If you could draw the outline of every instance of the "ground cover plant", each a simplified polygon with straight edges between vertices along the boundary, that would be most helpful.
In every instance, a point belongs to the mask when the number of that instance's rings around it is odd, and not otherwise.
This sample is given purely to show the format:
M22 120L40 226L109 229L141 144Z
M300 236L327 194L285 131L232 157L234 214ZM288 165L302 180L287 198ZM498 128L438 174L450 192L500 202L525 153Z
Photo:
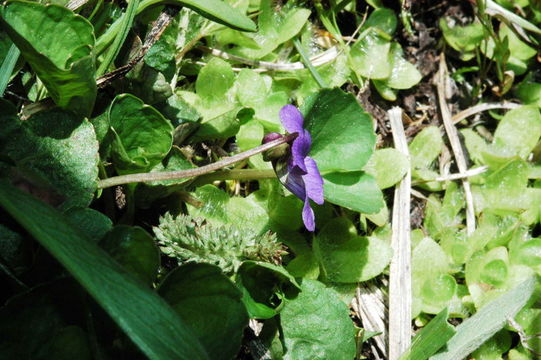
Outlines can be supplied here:
M0 271L3 286L0 311L0 359L449 359L538 359L541 355L541 240L539 236L541 217L541 88L539 56L541 5L535 0L410 1L142 0L107 2L102 0L41 2L12 0L0 4Z

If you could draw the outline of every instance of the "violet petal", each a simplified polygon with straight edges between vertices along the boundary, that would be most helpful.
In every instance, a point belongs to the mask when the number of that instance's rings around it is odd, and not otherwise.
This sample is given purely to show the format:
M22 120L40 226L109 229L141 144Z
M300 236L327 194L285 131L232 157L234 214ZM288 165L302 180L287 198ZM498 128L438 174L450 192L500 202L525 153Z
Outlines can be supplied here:
M300 136L303 132L303 117L299 110L294 106L289 104L282 107L279 113L280 118L283 125L287 132L292 133L298 132Z
M305 163L305 159L310 150L311 146L311 137L308 131L303 129L298 136L293 142L291 149L291 165L299 167L305 174L307 171Z
M303 180L303 176L304 174L301 170L296 167L291 168L288 164L287 169L287 175L282 181L283 184L289 191L302 200L303 200L307 197L305 188L305 184Z
M307 174L302 176L305 188L306 196L312 200L319 205L322 205L324 201L323 186L323 181L316 163L312 158L307 156L305 159L305 162L307 170Z
M306 197L304 203L303 209L302 212L302 216L304 224L307 230L311 232L314 232L315 228L315 218L314 213L310 205L308 197Z

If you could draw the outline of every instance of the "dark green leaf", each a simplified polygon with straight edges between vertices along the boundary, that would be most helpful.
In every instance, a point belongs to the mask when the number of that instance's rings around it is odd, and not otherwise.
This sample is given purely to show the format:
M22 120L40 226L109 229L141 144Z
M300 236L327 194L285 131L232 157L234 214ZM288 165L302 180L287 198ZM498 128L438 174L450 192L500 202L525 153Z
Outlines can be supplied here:
M139 227L133 227L125 225L117 225L104 236L99 245L106 251L121 265L129 272L133 274L146 284L150 285L155 280L160 262L159 251L152 237L143 229Z
M312 137L312 147L309 155L316 160L318 167L322 173L332 172L357 171L361 170L368 161L375 148L375 136L371 117L362 109L353 95L345 93L336 87L335 89L323 89L306 100L302 110L305 115L305 127L310 133Z
M295 279L282 267L267 263L251 261L245 261L237 271L236 282L243 294L243 301L251 318L269 319L279 313L284 304L284 299L290 299L296 296L300 288Z
M100 212L90 208L72 208L64 212L67 221L75 227L80 229L81 233L97 242L112 228L112 221L107 216Z
M169 359L173 360L185 358L196 359L208 359L198 340L168 304L147 287L127 273L124 269L96 244L79 234L78 230L72 227L56 209L36 200L5 182L0 182L0 204L66 268L110 315L133 341L149 358L159 360Z
M12 1L1 7L1 17L4 27L25 58L42 81L51 96L58 106L72 110L82 115L88 116L92 110L97 91L95 79L95 67L93 49L95 40L92 25L83 17L75 14L66 8L55 5L44 5L36 2Z
M170 272L158 289L159 293L166 299L185 322L190 325L194 333L199 339L212 359L233 359L239 350L244 329L248 324L248 315L241 299L241 294L237 287L226 277L218 267L208 264L189 263Z
M0 311L0 359L29 359L42 360L55 359L62 360L75 359L88 360L92 359L88 336L80 326L85 327L84 323L78 321L79 315L82 311L82 293L79 286L71 279L62 279L35 287L31 290L12 298Z
M341 172L329 173L323 176L324 180L324 196L326 201L348 208L352 210L369 214L376 213L383 207L383 195L374 178L362 171L354 172Z
M300 293L295 299L287 302L280 316L283 333L283 340L286 350L283 360L304 359L318 360L337 359L351 359L355 358L356 348L354 337L354 327L348 315L348 309L334 290L326 288L322 283L312 280L303 280Z
M92 200L97 186L98 168L98 144L93 127L87 120L83 120L64 110L57 108L51 110L38 113L25 122L19 121L14 115L0 117L0 126L5 130L3 143L5 152L15 163L19 170L30 177L38 184L47 186L66 199L64 206L67 208L72 206L87 207Z
M169 120L165 119L156 109L143 103L140 99L128 94L116 96L109 111L110 126L115 136L113 142L113 159L118 170L125 171L136 171L144 169L148 169L157 164L166 156L172 145L172 126Z

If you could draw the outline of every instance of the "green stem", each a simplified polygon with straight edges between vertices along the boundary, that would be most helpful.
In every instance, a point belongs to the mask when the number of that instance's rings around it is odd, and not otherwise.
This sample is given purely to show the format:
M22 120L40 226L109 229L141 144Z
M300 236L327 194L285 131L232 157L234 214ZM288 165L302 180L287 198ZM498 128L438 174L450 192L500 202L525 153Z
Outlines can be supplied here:
M115 38L120 30L125 16L127 16L128 11L127 11L118 19L97 39L95 47L95 51L97 55L101 54L109 45ZM135 12L135 16L139 14L146 9L151 6L159 4L163 2L163 0L144 0L139 2Z
M98 181L98 188L105 188L124 184L155 181L172 180L187 178L204 175L215 171L255 155L269 150L273 148L293 140L297 137L298 133L293 133L246 151L202 167L191 169L178 171L132 174L113 177Z
M304 64L309 70L312 76L316 81L318 84L320 88L324 88L328 87L324 80L322 79L320 75L312 64L308 56L302 47L302 46L298 39L294 39L296 40L293 40L294 45L297 50L297 51L301 57L302 61Z
M276 173L271 169L235 169L231 170L223 170L208 174L198 177L195 181L190 184L190 186L199 186L217 181L224 180L246 180L244 181L267 179L276 178Z
M119 30L115 37L112 47L108 51L103 61L100 65L96 73L98 77L104 74L115 59L119 53L122 46L131 28L138 9L139 4L139 0L131 0L128 4L126 11L122 17L122 21L119 26Z

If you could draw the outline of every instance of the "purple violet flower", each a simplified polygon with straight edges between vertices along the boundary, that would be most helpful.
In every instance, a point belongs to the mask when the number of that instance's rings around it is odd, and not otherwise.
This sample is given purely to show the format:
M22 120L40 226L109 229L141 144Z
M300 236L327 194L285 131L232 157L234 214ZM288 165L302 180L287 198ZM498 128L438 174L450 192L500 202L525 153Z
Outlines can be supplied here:
M320 205L324 203L323 190L323 180L316 164L315 160L308 156L311 146L311 137L309 132L303 128L304 119L299 110L294 105L285 105L280 111L281 122L288 133L297 133L298 135L291 145L291 150L287 157L273 160L273 166L281 183L290 191L304 202L302 214L303 221L306 229L312 232L315 230L315 220L314 213L310 205L310 199ZM266 143L275 139L281 134L274 133L266 135L262 142Z

